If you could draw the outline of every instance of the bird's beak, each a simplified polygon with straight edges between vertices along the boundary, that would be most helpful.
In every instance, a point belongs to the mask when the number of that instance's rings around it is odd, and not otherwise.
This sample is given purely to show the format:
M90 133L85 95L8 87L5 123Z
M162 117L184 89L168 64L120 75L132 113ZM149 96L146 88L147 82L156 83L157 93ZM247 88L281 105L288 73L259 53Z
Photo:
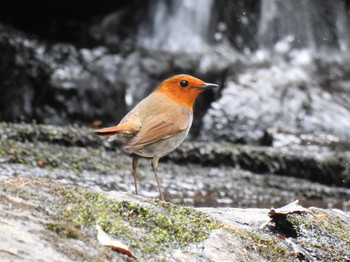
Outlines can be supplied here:
M195 87L198 89L209 89L218 88L218 85L217 84L209 83L204 83L203 85L197 86Z

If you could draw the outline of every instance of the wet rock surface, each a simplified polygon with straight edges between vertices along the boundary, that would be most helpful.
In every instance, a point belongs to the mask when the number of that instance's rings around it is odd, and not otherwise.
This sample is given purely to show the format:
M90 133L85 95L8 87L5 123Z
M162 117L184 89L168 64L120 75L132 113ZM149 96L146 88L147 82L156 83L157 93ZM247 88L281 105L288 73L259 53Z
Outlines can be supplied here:
M1 178L0 183L0 199L1 217L0 230L2 239L0 252L2 259L21 261L35 260L66 261L135 261L129 257L101 245L97 239L96 223L107 233L121 241L139 261L181 261L185 260L206 261L269 261L277 259L284 261L314 260L347 261L350 255L349 214L339 210L327 210L315 208L296 207L303 212L285 212L283 219L270 219L268 209L211 208L193 209L118 192L103 193L46 178L26 176L19 178ZM286 230L285 224L289 225L288 229L295 233L292 237ZM276 208L275 215L280 211Z
M336 151L337 145L318 139L318 145L303 148L292 143L277 148L240 145L233 145L227 142L205 143L197 141L187 142L159 164L159 172L167 203L159 202L156 183L151 170L149 160L141 159L139 168L141 197L132 195L133 181L131 174L131 158L120 150L117 144L109 143L94 134L90 128L75 126L60 127L47 125L0 123L0 197L1 221L0 225L1 239L0 252L2 258L18 261L39 260L92 261L133 261L130 257L111 250L98 242L95 224L99 224L105 232L127 245L133 255L141 261L181 261L185 260L208 261L267 261L278 258L282 261L293 261L297 259L346 261L349 257L349 220L350 200L350 190L345 182L342 187L322 184L303 178L286 176L295 174L289 170L295 163L286 166L281 174L270 167L283 165L287 158L302 163L297 168L304 174L318 173L334 166L334 161L341 167L339 175L347 176L347 150L341 147L342 153ZM300 213L288 213L276 220L270 220L268 208L281 206L295 199L300 199L302 206L316 206ZM319 178L323 182L322 177L331 175L324 171ZM345 211L325 209L320 208L339 208ZM185 206L197 207L196 211ZM329 157L333 161L325 161Z
M331 147L319 146L301 147L297 145L279 148L269 147L255 147L243 145L233 145L227 142L215 143L192 142L187 141L167 158L160 162L159 169L162 187L168 201L192 206L211 206L262 207L266 208L277 205L282 205L298 198L304 206L331 207L349 210L349 151L336 152ZM1 177L8 177L34 175L55 179L77 185L105 191L119 190L132 193L134 188L131 173L131 157L123 153L116 144L112 144L94 135L91 129L77 126L58 127L45 125L13 124L2 123L0 130L1 145L0 156L1 163L0 170ZM140 195L158 198L158 192L154 177L151 171L149 160L140 159Z
M325 146L307 145L292 145L280 147L237 146L229 143L215 144L210 144L203 142L196 143L186 144L182 147L172 154L172 159L178 162L189 162L212 166L229 166L262 174L276 174L285 176L302 178L328 185L335 185L345 187L349 187L349 151L336 152Z

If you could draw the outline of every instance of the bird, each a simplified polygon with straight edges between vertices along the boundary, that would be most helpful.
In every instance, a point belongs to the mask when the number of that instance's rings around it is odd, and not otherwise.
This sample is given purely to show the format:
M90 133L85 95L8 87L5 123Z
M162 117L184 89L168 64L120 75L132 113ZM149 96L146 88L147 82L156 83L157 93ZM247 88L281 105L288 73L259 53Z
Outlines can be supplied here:
M156 87L152 93L138 103L117 125L96 130L96 134L109 137L108 141L116 140L120 142L123 149L132 155L132 173L134 180L135 194L138 195L138 177L137 170L139 157L151 159L151 165L158 187L160 200L164 201L164 197L158 177L157 170L159 159L173 151L184 141L190 130L193 120L193 106L197 96L205 90L217 88L218 84L208 83L193 76L185 74L179 74L171 77L163 81Z

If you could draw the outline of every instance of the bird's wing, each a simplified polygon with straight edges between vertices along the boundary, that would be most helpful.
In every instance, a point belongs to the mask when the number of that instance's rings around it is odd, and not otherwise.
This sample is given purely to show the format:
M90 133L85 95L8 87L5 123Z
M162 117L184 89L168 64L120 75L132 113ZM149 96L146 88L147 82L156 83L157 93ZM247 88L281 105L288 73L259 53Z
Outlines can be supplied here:
M132 140L127 144L126 148L130 146L137 146L150 144L158 141L164 139L168 138L183 130L187 129L191 124L191 120L190 113L186 110L178 110L175 112L164 112L158 115L149 117L144 121L140 130Z

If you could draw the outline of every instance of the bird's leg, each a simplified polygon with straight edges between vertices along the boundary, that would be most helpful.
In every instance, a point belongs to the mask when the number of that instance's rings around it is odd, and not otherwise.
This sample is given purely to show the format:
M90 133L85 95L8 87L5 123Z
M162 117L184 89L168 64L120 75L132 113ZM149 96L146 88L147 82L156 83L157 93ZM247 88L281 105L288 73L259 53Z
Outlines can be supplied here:
M132 167L133 171L132 169L132 174L134 178L135 194L138 195L138 173L137 175L138 160L139 156L135 154L133 154Z
M160 158L154 157L151 162L152 168L155 175L155 176L157 183L160 196L160 200L165 201L160 185L160 184L157 173L157 167L159 159Z

